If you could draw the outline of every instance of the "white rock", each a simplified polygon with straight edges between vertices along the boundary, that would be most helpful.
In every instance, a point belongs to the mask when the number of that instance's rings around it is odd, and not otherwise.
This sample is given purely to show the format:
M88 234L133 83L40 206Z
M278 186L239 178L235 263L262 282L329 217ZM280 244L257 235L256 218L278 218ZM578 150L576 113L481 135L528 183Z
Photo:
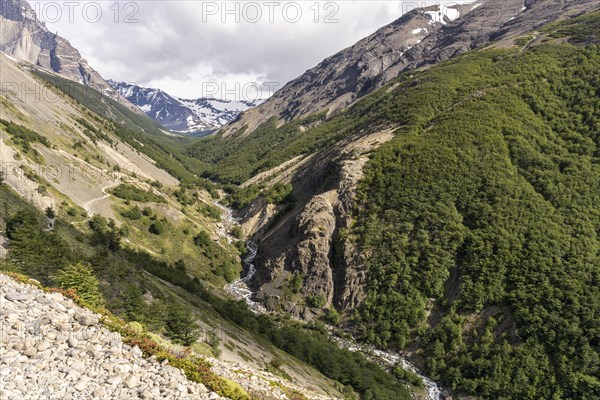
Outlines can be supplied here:
M118 385L122 383L122 379L120 376L116 375L106 380L107 383L113 385Z

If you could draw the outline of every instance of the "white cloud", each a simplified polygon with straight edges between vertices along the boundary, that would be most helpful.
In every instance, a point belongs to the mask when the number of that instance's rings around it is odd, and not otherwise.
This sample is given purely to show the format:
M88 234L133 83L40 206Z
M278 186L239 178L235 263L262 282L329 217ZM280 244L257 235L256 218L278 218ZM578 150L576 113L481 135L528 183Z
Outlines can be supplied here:
M254 82L277 82L280 86L299 75L325 58L350 45L401 16L404 9L410 9L428 2L376 1L298 2L256 1L141 1L133 2L85 1L69 6L69 0L53 2L29 0L49 28L67 38L104 77L157 87L177 96L191 98L204 95L208 87L214 91L213 81L221 88L232 90L236 87L245 87ZM52 3L61 5L62 13L58 19ZM296 18L298 5L302 10L297 22L291 22ZM260 10L262 14L260 19L256 10ZM328 15L330 23L324 22Z

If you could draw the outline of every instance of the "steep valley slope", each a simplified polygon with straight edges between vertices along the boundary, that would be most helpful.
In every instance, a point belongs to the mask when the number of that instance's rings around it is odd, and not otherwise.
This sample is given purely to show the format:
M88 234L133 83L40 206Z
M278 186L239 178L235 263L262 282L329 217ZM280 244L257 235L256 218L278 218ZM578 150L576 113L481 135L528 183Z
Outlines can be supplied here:
M237 382L241 389L238 399L286 398L315 399L373 396L383 399L424 398L424 389L417 383L391 374L362 356L341 349L331 342L322 326L314 326L268 316L257 316L228 296L222 287L240 277L244 242L239 240L232 242L221 236L221 211L213 204L219 197L218 186L195 176L195 162L168 145L169 139L154 122L145 116L134 113L107 96L34 65L0 53L0 78L2 85L0 119L2 170L0 185L0 223L2 247L0 269L27 275L47 287L59 286L63 290L93 295L101 306L135 326L148 354L180 358L185 354L183 370L211 390L229 398L232 394L229 381ZM202 366L208 358L213 366L199 377L189 370Z
M461 397L582 399L598 397L598 232L597 205L598 161L598 4L587 1L559 2L540 0L519 3L488 1L456 21L448 23L409 50L402 62L411 71L380 80L383 87L346 108L332 112L324 103L310 110L311 101L286 102L280 99L297 83L293 83L256 110L265 110L257 121L250 113L215 137L199 142L187 152L207 162L204 175L241 185L228 200L239 209L245 232L259 244L254 280L255 298L273 310L281 310L309 320L320 318L341 324L369 343L407 351L423 368ZM315 74L328 68L326 63L301 78L321 89ZM489 20L482 17L493 10L505 10ZM280 110L291 110L287 117Z

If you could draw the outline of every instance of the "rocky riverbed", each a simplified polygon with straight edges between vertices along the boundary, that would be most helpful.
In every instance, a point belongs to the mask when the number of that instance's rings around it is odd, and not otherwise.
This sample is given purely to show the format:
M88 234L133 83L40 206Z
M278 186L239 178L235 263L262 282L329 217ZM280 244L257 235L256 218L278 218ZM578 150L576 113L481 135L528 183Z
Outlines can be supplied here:
M398 353L388 351L384 351L365 344L361 344L353 340L345 340L338 337L333 334L333 330L330 326L330 338L342 348L355 352L360 352L368 358L386 368L392 368L399 364L404 369L413 372L421 378L426 389L428 400L442 400L451 399L450 394L442 390L437 383L426 376L404 356ZM225 290L235 298L246 302L250 310L257 314L261 314L268 313L267 309L260 303L253 301L254 292L249 288L248 284L256 272L257 268L254 261L258 251L258 245L248 240L247 245L247 254L243 261L244 265L244 272L241 278L225 286ZM222 211L218 234L230 243L234 242L234 238L229 233L231 229L240 223L233 216L233 211L218 202L213 203L219 207Z
M203 385L188 380L182 371L152 358L143 359L141 349L124 344L120 335L109 331L99 324L97 315L76 305L70 300L59 294L48 294L30 285L21 284L0 273L0 400L77 399L222 399L217 393L212 393Z

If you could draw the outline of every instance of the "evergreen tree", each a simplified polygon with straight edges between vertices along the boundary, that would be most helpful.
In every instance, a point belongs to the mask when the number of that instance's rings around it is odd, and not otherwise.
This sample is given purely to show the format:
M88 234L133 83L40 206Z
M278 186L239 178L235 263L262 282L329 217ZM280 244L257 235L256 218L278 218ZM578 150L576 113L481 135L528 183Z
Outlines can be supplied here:
M99 281L94 275L93 271L90 265L85 263L79 262L80 263L70 265L59 271L55 278L55 280L61 289L75 289L78 296L87 303L93 306L101 306L104 302L101 294L99 291Z
M168 314L166 324L166 333L171 338L174 343L189 346L196 342L199 335L197 326L190 312L189 312L181 305L172 301L168 310Z
M54 219L56 218L56 214L53 208L51 207L47 207L45 212L46 216L50 219Z

